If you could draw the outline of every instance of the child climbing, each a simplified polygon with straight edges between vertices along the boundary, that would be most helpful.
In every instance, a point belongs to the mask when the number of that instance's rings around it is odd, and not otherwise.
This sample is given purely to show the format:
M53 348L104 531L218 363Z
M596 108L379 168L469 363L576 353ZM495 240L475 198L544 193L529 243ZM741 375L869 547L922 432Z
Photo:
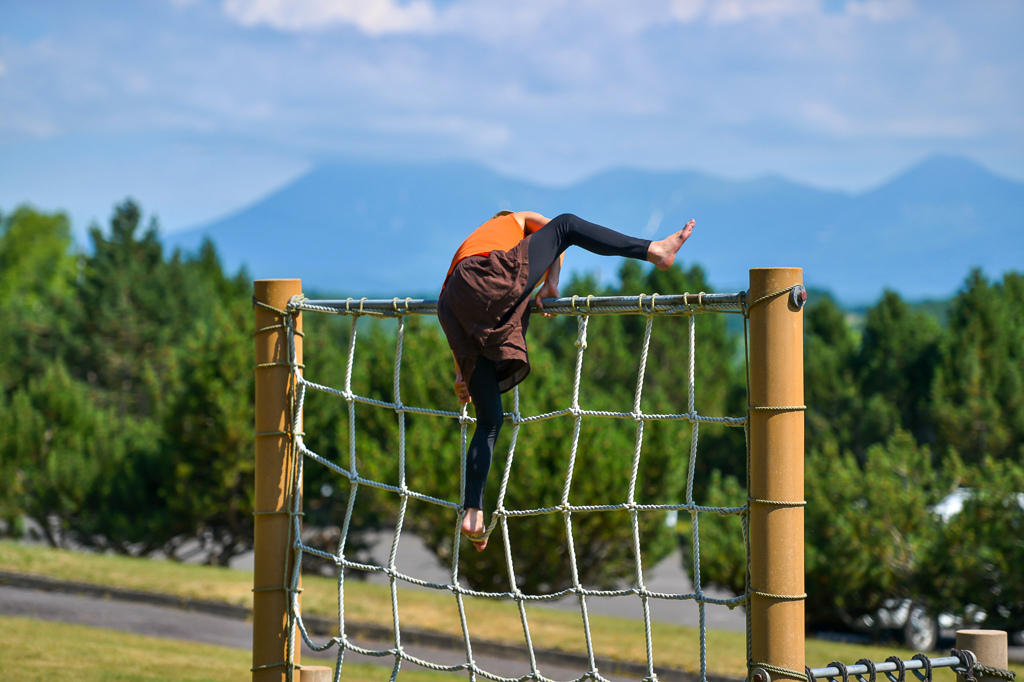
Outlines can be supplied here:
M628 236L566 213L549 220L539 213L502 211L474 231L456 251L439 297L437 313L455 360L455 391L460 403L474 403L476 411L476 428L468 448L462 531L480 552L486 547L483 507L483 492L495 445L503 420L502 394L520 383L530 371L525 335L528 328L531 298L543 309L543 298L558 298L558 285L565 249L574 245L603 256L619 256L649 261L663 271L671 267L680 248L691 235L695 222L691 219L681 230L658 242Z

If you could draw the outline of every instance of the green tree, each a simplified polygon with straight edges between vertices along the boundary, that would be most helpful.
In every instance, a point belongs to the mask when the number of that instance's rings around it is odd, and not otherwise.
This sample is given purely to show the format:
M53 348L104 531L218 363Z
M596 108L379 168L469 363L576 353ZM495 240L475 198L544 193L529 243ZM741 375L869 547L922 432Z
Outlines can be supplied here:
M862 404L855 366L858 349L858 343L845 318L845 314L830 297L824 297L805 308L804 375L806 414L806 436L808 447L830 443L835 447L852 448L856 442L855 435L859 429Z
M514 510L549 508L561 504L575 425L571 415L520 426L504 507ZM636 433L635 423L585 417L582 423L569 495L572 505L605 505L626 503ZM558 513L509 519L509 536L519 588L531 592L563 589L571 585L571 561L564 517ZM577 573L584 584L609 586L634 575L634 559L631 546L632 520L628 510L573 513L572 524ZM520 387L520 413L530 415L562 410L570 404L572 385L565 368L544 345L534 344L531 350L532 375ZM678 501L685 463L685 446L657 453L652 443L654 429L647 430L636 491L636 502L653 504ZM467 543L460 555L461 574L478 589L503 591L510 587L505 565L504 538L496 532L486 552L473 552ZM458 499L460 466L458 432L449 428L450 437L418 455L414 460L430 462L439 492L446 492L449 499ZM420 508L410 517L420 536L446 560L457 516ZM642 513L639 518L644 560L655 561L672 551L674 535L664 527L664 514ZM498 443L485 496L487 509L494 509L514 429L506 423ZM434 356L442 359L434 392L452 405L446 343L436 336ZM506 395L506 410L514 410L512 395ZM572 348L575 333L560 340ZM537 328L549 321L535 320Z
M5 436L0 442L1 459L8 464L4 498L13 502L14 512L33 519L51 544L59 547L90 542L97 514L96 491L114 477L130 454L146 447L150 441L143 425L117 418L111 409L96 405L96 390L74 379L61 362L56 362L15 392L8 405L0 414L0 430Z
M77 264L68 252L67 220L22 210L7 219L0 251L11 276L0 281L0 291L13 298L4 282L23 279L29 286L2 309L23 315L16 330L35 322L25 309L32 300L67 301L53 323L48 357L41 356L35 378L4 399L21 430L0 436L8 482L3 512L10 519L26 513L49 529L51 543L68 541L138 555L160 550L176 558L184 543L197 538L212 562L223 563L252 544L252 389L249 284L244 272L227 278L209 241L193 256L176 252L165 258L155 220L143 232L141 209L129 200L115 209L108 233L92 227L93 251ZM9 360L2 365L4 376L17 377L17 363ZM52 306L44 304L35 312L41 321ZM52 272L34 263L53 260ZM38 242L24 243L26 234L38 236Z
M923 312L913 310L895 292L887 291L876 305L868 309L861 332L857 335L847 322L846 315L830 297L826 296L807 308L805 330L805 389L807 440L809 448L833 445L842 450L850 450L863 462L868 447L886 441L896 430L908 431L922 444L934 444L936 436L930 403L944 332L935 318Z
M931 421L930 402L935 372L939 359L942 330L937 320L929 314L913 310L894 292L886 291L880 301L868 311L856 364L859 376L860 395L865 404L860 439L864 445L883 441L898 428L911 432L919 443L934 444L936 433Z
M647 319L645 315L594 315L589 322L589 344L585 355L581 385L581 404L597 410L632 411ZM695 342L694 407L703 416L743 416L746 408L741 339L729 331L726 314L699 313L694 316ZM689 317L658 317L654 319L642 392L642 408L645 413L686 413L689 409ZM587 279L570 282L567 291L571 293L622 296L659 292L668 294L714 292L699 265L687 269L677 266L665 271L640 266L636 261L625 261L620 272L620 286L600 291ZM745 468L745 450L742 429L704 424L699 431L699 453L695 468L698 483L702 484L714 469L741 476ZM563 316L531 329L531 347L546 346L555 356L562 379L570 389L576 348L564 340L576 338L576 320ZM685 468L688 450L679 458L679 440L689 440L689 428L655 421L647 424L646 445L654 452L674 452ZM669 470L667 461L652 466ZM632 424L619 423L631 435Z
M361 396L371 392L381 400L390 400L392 376L388 368L394 351L394 337L384 330L397 324L393 321L378 321L368 317L359 318L306 314L303 320L304 376L314 383L340 390L344 388L348 363L347 348L354 321L357 333L357 345L353 370L353 391ZM308 461L303 473L305 513L303 521L307 544L327 552L336 553L350 500L353 504L352 517L345 536L345 554L348 559L369 564L371 541L367 534L377 530L394 516L394 499L369 485L355 487L332 468ZM349 404L342 396L309 388L306 393L303 408L303 427L306 445L318 456L346 470L350 469ZM390 458L382 454L380 437L388 439L397 428L394 413L354 403L356 426L352 433L359 456L356 471L365 476L368 460L373 466L376 475ZM308 555L303 558L309 570L321 570L326 563ZM434 333L433 329L418 330L416 318L408 318L411 334ZM371 371L375 369L383 373L370 385ZM395 480L397 469L387 469L388 480ZM442 433L447 429L434 426L427 434ZM406 371L424 371L421 367Z
M73 253L69 222L65 215L40 213L26 205L0 218L0 334L5 340L0 350L0 420L11 420L16 413L25 417L26 422L0 430L0 448L5 454L0 460L0 531L20 535L25 504L24 489L29 441L25 430L31 420L27 414L34 410L28 397L29 382L40 377L62 352L62 339L66 337L66 323L63 315L71 305L77 258Z
M930 508L956 486L956 465L947 471L933 468L929 448L919 446L907 432L897 432L884 443L869 446L863 465L851 452L839 452L833 442L827 442L822 450L809 450L806 458L805 559L806 611L809 628L846 626L862 615L875 612L888 597L916 598L915 576L931 554L939 532ZM746 562L738 517L717 518L706 514L701 517L702 572L707 581L741 594L745 588ZM745 503L744 486L733 477L712 478L707 504L718 506L739 506Z
M251 308L242 291L235 289L234 295L224 300L213 312L210 319L200 322L188 337L182 349L179 383L163 415L161 447L164 456L172 465L164 478L151 482L159 491L159 504L154 510L154 524L163 527L164 549L175 556L187 539L199 539L199 550L207 554L209 563L224 565L234 556L251 548L253 535L254 474L252 336L245 332L252 316Z
M863 466L849 452L841 453L831 446L808 452L805 527L806 540L805 571L808 623L832 623L837 615L846 620L877 610L885 599L892 597L913 597L913 579L928 549L937 539L937 531L930 508L956 486L949 469L935 469L929 448L920 446L907 432L897 431L884 442L868 448Z
M720 587L740 595L745 592L747 566L741 516L721 516L711 513L700 513L698 522L701 578L704 586L711 585ZM712 507L741 507L747 504L746 484L732 476L723 476L719 471L712 471L701 505ZM683 564L689 575L693 575L693 552L694 542L692 521L683 521L682 546Z
M954 301L950 315L948 336L943 346L934 389L933 416L940 451L955 450L968 462L979 463L989 456L999 459L1020 460L1024 454L1024 307L1024 275L1012 272L1005 275L1001 283L990 284L980 271L972 272Z
M1024 573L1020 569L1024 562L1024 468L1019 461L986 459L980 465L965 471L961 492L966 493L962 508L945 518L935 518L935 525L941 529L938 541L930 549L918 570L917 586L928 600L934 612L954 612L969 619L979 607L986 615L984 626L1014 632L1024 630Z
M22 305L50 304L54 298L65 297L70 294L76 270L76 260L73 254L69 220L64 213L42 214L27 206L23 206L0 219L0 300L7 302L17 301Z
M26 205L0 219L0 330L5 340L0 353L0 391L10 392L16 387L25 385L27 378L39 373L62 352L63 341L66 337L66 316L71 303L78 260L73 252L69 221L65 214L41 214Z
M114 210L108 236L97 226L91 227L92 254L86 258L76 292L78 301L70 346L71 366L78 376L102 390L119 414L158 419L166 396L165 384L174 381L178 349L198 322L210 316L221 300L226 284L211 245L205 244L197 259L185 259L178 253L165 260L155 219L140 235L141 209L129 199Z

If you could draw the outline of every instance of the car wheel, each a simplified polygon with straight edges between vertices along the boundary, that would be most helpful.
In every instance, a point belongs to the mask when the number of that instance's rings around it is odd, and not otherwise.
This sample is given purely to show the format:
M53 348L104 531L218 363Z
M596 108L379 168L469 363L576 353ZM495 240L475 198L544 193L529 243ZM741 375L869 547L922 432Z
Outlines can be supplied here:
M928 613L927 609L923 606L915 604L911 606L903 629L904 641L907 647L915 651L922 652L933 651L937 645L939 637L939 628L936 616Z

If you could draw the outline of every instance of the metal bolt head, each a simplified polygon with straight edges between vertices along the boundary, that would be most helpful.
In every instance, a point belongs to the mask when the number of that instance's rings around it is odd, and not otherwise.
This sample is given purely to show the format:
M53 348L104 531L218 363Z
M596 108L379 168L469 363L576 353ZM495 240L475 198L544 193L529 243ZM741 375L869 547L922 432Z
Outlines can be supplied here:
M798 309L803 307L808 298L806 290L802 285L798 285L792 289L790 293L790 304Z

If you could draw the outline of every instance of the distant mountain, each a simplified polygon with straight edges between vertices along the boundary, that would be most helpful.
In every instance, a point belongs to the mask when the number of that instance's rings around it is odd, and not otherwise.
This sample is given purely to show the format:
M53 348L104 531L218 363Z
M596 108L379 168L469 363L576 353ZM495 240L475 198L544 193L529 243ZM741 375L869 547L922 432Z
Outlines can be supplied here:
M469 232L499 209L535 210L550 216L567 211L623 231L652 238L666 235L692 217L698 220L693 238L683 249L684 263L700 262L719 291L746 289L748 268L770 266L801 266L807 284L830 290L846 304L872 302L886 286L911 299L950 296L975 265L994 278L1011 269L1024 270L1024 184L999 178L973 162L953 157L932 157L877 188L857 195L819 190L772 176L743 182L721 180L695 172L652 172L622 169L609 171L567 187L546 187L510 178L469 163L406 164L340 163L322 166L254 205L217 222L167 238L168 246L194 250L206 235L213 240L230 270L245 264L253 278L299 277L307 290L342 296L435 296L457 246ZM614 277L620 263L573 249L566 262L569 270L598 272L606 281Z

